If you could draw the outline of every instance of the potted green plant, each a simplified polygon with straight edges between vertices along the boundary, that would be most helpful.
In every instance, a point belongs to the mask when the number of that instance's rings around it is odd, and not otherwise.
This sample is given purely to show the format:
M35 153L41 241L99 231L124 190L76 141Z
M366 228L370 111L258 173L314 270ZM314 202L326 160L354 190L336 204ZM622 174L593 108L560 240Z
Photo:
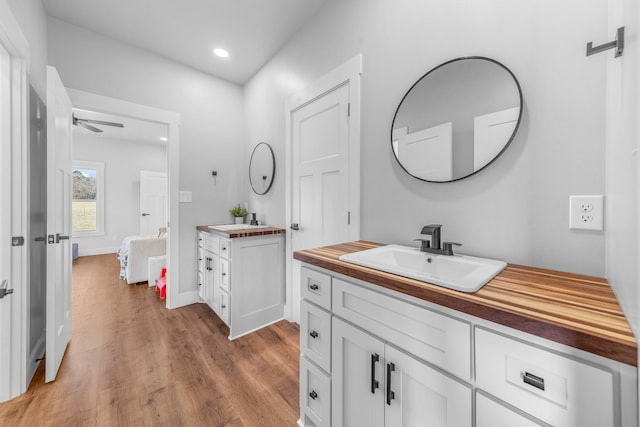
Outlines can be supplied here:
M234 207L229 211L234 218L236 224L239 224L244 222L244 216L248 214L247 213L246 209L245 209L238 204L238 205Z

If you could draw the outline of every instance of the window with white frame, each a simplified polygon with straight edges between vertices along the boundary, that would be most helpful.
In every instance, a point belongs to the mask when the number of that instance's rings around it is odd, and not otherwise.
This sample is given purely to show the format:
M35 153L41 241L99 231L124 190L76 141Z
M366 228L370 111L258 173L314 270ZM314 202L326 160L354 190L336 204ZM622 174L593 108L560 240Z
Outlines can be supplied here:
M72 212L72 232L74 237L104 235L104 163L100 162L82 161L74 160L72 170L73 189Z

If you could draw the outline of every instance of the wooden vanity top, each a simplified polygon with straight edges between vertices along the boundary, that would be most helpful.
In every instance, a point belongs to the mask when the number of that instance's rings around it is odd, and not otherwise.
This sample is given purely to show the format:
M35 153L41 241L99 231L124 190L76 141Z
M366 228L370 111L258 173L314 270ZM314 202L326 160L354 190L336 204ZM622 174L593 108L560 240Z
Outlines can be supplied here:
M197 230L213 234L225 238L236 238L256 236L282 234L286 233L285 229L274 227L264 227L252 229L230 230L225 230L210 228L208 227L215 227L215 225L209 226L203 225L195 227Z
M605 279L536 268L509 264L504 271L475 293L464 293L338 260L341 255L382 246L373 242L357 241L336 245L299 251L294 253L294 259L328 270L355 278L503 325L633 366L637 366L637 345L632 332L612 290Z

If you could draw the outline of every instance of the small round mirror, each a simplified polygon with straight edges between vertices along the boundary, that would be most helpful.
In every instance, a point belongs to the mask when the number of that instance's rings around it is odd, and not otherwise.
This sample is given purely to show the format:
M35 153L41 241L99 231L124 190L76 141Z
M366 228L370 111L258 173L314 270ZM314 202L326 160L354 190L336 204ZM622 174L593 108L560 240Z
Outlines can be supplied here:
M251 187L256 194L263 195L267 193L271 187L273 182L275 171L275 158L270 145L264 142L260 142L254 149L251 156L249 168L249 175Z
M392 123L391 142L395 157L405 171L416 178L431 182L449 182L465 178L478 172L493 162L508 146L513 139L519 126L522 114L522 94L519 83L511 71L497 61L482 57L466 57L452 60L438 66L427 73L416 82L404 96L397 109Z

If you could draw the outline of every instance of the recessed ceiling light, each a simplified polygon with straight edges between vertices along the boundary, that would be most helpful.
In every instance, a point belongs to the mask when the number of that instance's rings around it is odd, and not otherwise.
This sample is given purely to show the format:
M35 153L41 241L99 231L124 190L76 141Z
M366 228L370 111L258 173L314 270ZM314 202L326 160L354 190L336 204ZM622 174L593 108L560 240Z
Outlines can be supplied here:
M160 137L160 140L163 141L168 141L168 138L166 137Z
M224 50L226 49L219 48L217 48L212 52L219 57L223 58L227 58L229 55L228 51Z

